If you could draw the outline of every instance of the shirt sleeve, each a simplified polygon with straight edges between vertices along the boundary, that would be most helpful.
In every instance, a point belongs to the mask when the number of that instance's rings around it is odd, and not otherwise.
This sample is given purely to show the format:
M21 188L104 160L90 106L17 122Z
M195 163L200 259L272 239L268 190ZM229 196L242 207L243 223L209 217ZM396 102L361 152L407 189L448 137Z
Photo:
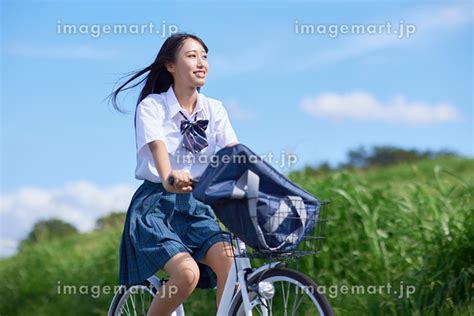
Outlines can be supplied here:
M146 98L141 101L137 107L136 112L135 121L136 141L137 151L141 150L141 148L150 142L157 140L161 140L166 143L165 140L164 127L163 129L164 115L163 108L154 100L150 98Z
M226 110L222 104L220 104L217 114L216 125L216 145L222 148L232 143L237 143L238 141L236 134L232 126L230 121Z

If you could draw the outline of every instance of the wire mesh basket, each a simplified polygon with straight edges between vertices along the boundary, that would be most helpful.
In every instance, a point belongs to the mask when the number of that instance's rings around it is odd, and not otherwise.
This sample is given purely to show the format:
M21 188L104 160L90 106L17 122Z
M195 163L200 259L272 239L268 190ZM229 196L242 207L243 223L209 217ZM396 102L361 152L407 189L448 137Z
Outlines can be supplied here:
M232 244L238 239L246 243L246 251L240 254L235 248L225 248L228 256L233 257L241 257L271 259L297 258L303 256L316 254L321 250L325 236L325 229L330 201L321 201L316 207L297 197L290 197L285 200L269 197L258 198L257 204L260 211L257 216L234 216L231 224L228 219L215 217L224 232L229 233ZM271 249L264 249L255 246L257 239L267 242ZM254 229L257 223L260 229ZM225 205L221 205L222 208L225 212ZM225 219L230 226L225 224ZM250 240L249 235L253 236Z

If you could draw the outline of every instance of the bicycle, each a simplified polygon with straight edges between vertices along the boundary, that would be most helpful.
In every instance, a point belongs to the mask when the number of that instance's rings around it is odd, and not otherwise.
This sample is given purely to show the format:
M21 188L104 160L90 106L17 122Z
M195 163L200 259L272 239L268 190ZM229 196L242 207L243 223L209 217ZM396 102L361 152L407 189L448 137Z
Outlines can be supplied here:
M272 315L333 315L330 305L324 295L318 291L318 286L310 277L299 271L287 267L286 259L298 259L303 256L317 254L321 246L325 228L327 207L330 203L325 201L321 203L320 213L311 233L304 237L296 250L286 251L257 251L252 249L230 231L217 219L221 227L230 234L232 246L228 255L233 257L234 261L228 275L219 307L216 316L230 316ZM134 285L129 287L121 286L114 296L108 312L108 316L129 315L146 315L148 307L159 289L167 280L153 275L142 285ZM254 257L270 261L259 267L252 267L251 261ZM185 316L185 311L181 304L173 313L172 316ZM295 297L289 296L295 293Z

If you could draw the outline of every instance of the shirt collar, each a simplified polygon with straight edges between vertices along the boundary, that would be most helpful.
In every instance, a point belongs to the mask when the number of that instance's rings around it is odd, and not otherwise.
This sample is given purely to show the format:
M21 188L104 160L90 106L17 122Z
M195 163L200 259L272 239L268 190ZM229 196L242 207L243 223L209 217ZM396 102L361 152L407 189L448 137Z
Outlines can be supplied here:
M170 113L170 117L173 117L179 113L179 111L183 110L183 113L188 114L181 107L177 99L173 89L173 85L170 85L170 86L166 93L166 98ZM196 106L192 115L193 116L197 113L202 111L203 110L202 101L202 97L200 93L199 93L196 88L197 96L197 101Z

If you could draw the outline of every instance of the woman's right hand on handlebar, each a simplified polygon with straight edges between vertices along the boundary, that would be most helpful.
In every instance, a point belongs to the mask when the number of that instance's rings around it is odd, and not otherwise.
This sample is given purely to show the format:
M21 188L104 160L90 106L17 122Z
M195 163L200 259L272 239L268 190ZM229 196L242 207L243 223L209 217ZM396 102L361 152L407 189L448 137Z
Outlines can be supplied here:
M169 192L178 193L188 193L192 192L192 182L193 178L187 170L172 170L169 174L165 181L163 181L164 188ZM171 177L173 177L174 181L173 185L170 184L168 180Z

